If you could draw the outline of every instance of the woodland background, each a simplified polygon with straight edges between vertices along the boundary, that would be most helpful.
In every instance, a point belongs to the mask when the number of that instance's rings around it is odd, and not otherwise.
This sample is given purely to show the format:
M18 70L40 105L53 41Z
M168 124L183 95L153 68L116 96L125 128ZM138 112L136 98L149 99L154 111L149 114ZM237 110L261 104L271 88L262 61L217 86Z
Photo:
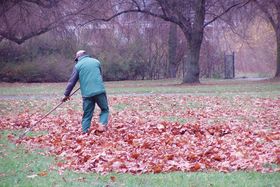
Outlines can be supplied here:
M226 2L218 0L175 1L149 0L138 1L132 0L89 1L85 0L74 1L54 0L47 1L43 0L15 0L5 1L0 2L0 81L11 82L58 82L67 81L73 68L75 52L80 49L84 49L93 56L99 59L102 63L104 77L105 81L124 80L136 80L174 78L182 79L184 83L198 82L200 78L224 78L224 56L234 53L236 77L273 77L279 75L279 62L277 54L280 48L277 44L280 39L280 4L278 0L260 1L231 0ZM200 47L191 46L193 35L188 38L188 33L202 33L203 39ZM194 63L189 60L194 47L200 57L193 62L200 68L198 73L187 66ZM197 29L195 25L202 12L197 11L198 7L202 7L204 11L204 25ZM190 32L185 32L183 24L190 22ZM185 76L194 72L196 79L190 79ZM200 43L194 41L195 45Z

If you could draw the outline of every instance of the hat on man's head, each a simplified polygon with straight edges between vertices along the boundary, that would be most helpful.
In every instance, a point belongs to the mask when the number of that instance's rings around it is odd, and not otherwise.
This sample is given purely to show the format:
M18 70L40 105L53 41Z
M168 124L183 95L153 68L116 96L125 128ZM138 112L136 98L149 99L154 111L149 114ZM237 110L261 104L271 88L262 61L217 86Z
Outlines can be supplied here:
M82 55L86 54L86 51L84 50L80 50L78 51L77 51L75 59L75 61L77 61L79 57L84 56Z

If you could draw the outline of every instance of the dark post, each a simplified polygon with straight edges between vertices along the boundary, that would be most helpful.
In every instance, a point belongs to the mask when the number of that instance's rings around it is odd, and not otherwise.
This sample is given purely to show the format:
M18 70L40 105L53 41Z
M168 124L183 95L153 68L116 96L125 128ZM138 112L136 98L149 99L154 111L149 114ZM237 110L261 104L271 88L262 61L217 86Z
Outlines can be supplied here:
M235 76L235 72L234 57L234 51L232 54L228 55L225 54L224 57L225 57L224 60L224 67L225 79L233 79Z
M235 53L233 51L232 55L233 67L233 78L235 78Z

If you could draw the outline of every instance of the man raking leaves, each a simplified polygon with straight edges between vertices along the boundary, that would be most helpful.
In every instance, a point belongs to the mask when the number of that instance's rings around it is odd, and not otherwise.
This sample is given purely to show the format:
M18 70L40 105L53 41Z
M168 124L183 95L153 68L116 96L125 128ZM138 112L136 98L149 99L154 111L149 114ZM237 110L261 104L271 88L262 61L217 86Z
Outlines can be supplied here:
M102 132L106 131L108 124L109 110L107 98L103 81L102 79L100 62L96 59L90 57L84 50L79 50L76 54L75 62L77 62L73 69L73 72L66 88L64 95L65 95L61 102L54 108L46 114L39 120L28 128L25 132L20 135L19 138L20 139L28 133L31 129L59 107L80 89L82 94L83 100L83 110L84 112L82 120L82 130L83 134L89 133L89 130L94 110L95 106L95 102L99 106L101 110L99 124L97 131ZM80 88L76 89L73 93L71 93L76 84L79 79L80 81Z
M72 90L79 79L81 92L83 100L83 108L82 127L82 131L84 134L89 133L89 131L93 114L95 108L95 104L97 104L101 110L99 118L99 123L97 131L102 132L106 131L108 127L109 110L107 98L104 83L103 83L101 67L100 63L97 59L93 58L86 54L85 50L80 50L76 53L76 57L75 61L77 62L73 69L71 77L69 80L64 95L66 96L61 100L64 102L70 99L70 94Z

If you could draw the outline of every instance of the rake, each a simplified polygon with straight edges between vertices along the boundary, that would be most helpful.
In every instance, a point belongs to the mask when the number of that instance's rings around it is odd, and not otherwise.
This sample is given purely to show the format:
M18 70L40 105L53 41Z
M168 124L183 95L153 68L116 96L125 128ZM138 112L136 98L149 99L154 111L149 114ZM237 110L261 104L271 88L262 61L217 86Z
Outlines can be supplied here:
M39 123L45 118L59 107L65 102L61 101L60 103L47 113L39 120L32 125L19 136L19 139L23 138L29 131ZM76 89L73 93L71 93L70 97L74 95L80 88Z

